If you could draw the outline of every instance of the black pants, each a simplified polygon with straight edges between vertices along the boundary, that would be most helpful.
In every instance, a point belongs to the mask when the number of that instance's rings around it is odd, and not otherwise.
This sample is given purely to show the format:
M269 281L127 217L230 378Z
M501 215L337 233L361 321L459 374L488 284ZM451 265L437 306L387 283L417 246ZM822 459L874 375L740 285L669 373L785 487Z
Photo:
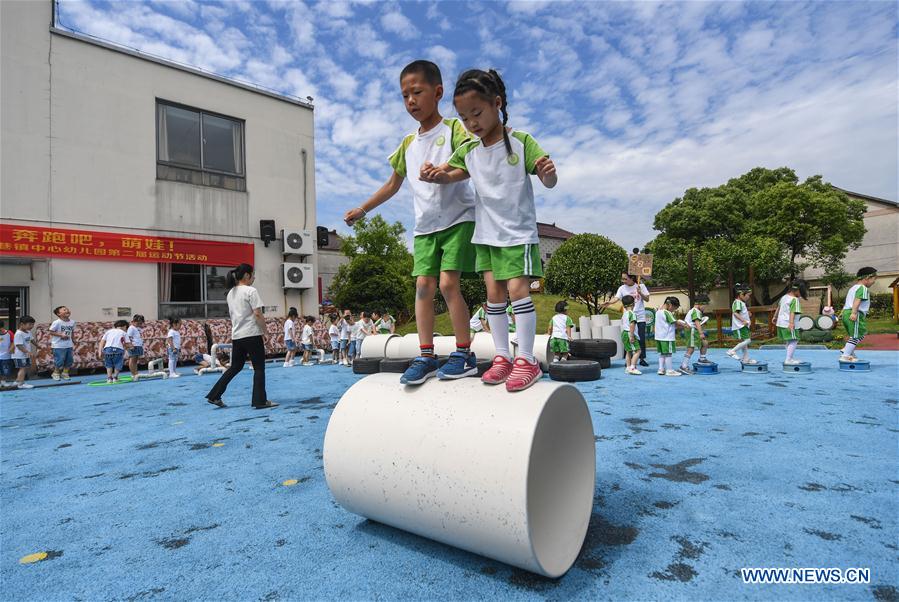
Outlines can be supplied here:
M263 406L267 404L267 396L265 386L265 350L262 336L254 336L241 339L236 339L232 341L231 365L222 375L207 395L207 399L220 400L230 382L243 368L248 355L254 368L252 406Z
M637 322L637 329L639 337L640 355L640 359L645 360L646 358L646 322Z

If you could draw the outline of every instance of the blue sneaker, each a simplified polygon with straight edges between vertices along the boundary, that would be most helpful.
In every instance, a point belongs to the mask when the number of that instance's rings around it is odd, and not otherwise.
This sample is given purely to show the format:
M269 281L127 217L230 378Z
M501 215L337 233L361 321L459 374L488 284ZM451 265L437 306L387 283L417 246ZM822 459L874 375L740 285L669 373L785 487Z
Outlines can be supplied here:
M478 371L477 366L477 361L474 353L464 353L456 351L450 354L447 362L438 370L437 375L439 379L444 380L457 379L469 376L476 376Z
M400 382L405 385L419 385L423 383L428 379L436 375L438 371L438 362L436 356L423 356L413 359L411 364L401 377Z

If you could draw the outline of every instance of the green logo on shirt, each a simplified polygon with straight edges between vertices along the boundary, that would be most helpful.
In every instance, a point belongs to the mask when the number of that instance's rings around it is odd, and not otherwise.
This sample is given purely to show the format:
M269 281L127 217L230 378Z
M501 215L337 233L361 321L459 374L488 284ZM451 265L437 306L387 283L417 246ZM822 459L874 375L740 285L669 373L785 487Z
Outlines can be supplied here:
M513 154L508 155L507 160L508 164L514 166L518 164L520 159L519 160L519 156L515 153L511 153Z
M442 135L437 138L436 143L435 141L436 146L442 146L445 144L446 140L444 135Z

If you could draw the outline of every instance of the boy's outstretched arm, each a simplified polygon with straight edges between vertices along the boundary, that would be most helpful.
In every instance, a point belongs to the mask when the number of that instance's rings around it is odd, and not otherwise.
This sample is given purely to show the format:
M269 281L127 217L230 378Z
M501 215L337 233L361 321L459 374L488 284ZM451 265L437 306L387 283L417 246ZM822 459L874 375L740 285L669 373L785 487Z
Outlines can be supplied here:
M348 226L351 226L357 221L376 208L388 200L400 190L404 178L394 170L387 182L367 200L358 207L351 209L345 213L344 220Z
M555 166L552 160L547 155L537 160L535 164L537 175L546 188L552 188L557 184L558 178Z

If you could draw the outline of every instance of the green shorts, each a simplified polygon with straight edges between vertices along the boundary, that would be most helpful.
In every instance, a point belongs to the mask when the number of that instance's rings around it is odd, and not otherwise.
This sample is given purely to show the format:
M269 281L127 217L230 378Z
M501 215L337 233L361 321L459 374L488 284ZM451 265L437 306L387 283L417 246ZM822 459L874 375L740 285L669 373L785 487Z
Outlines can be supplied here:
M639 339L635 338L631 343L629 332L622 332L621 338L625 352L640 352Z
M851 309L844 309L841 314L843 325L849 337L856 338L864 338L867 332L866 321L866 317L864 313L858 312L857 317L857 321L853 322L850 318L852 312Z
M656 341L656 346L659 353L663 355L673 355L676 351L676 345L674 341Z
M426 276L439 277L441 272L454 271L471 274L475 273L476 252L471 240L474 230L475 222L462 222L443 230L424 235L414 236L414 263L412 276Z
M701 348L703 343L700 331L695 328L690 328L687 334L687 348Z
M535 244L528 244L509 247L501 247L477 244L476 249L476 269L477 273L492 272L495 280L508 280L513 278L525 276L537 278L543 276L543 269L540 257L539 245Z
M732 332L732 336L737 339L742 340L749 339L751 338L750 334L750 330L748 326L744 326L733 331Z
M569 341L565 339L557 338L550 338L550 348L551 352L560 354L569 353Z
M796 333L795 329L792 330L788 328L777 326L778 336L782 341L787 342L794 340L798 340L799 338L798 334Z

